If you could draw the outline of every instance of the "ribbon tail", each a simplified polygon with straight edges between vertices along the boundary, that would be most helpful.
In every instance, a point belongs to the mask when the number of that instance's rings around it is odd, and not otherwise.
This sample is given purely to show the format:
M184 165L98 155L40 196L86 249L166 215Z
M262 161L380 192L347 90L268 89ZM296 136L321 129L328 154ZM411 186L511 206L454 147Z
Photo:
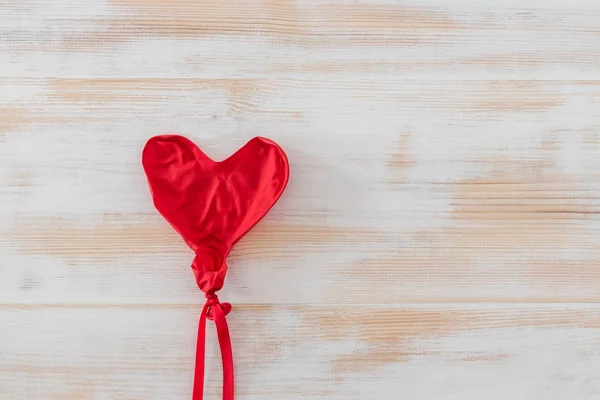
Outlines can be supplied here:
M209 305L208 303L204 305L200 318L197 339L195 368L192 400L203 400L204 384L205 354L206 328L206 322Z
M211 317L215 322L221 352L223 368L223 400L234 400L234 370L231 341L228 326L224 312L220 304L211 304L207 301L203 308L199 322L196 350L196 359L192 400L203 400L204 388L205 362L206 322L210 308Z
M222 308L220 306L211 308L213 314L218 336L222 359L223 369L223 400L234 400L234 368L231 341L228 326L224 312Z

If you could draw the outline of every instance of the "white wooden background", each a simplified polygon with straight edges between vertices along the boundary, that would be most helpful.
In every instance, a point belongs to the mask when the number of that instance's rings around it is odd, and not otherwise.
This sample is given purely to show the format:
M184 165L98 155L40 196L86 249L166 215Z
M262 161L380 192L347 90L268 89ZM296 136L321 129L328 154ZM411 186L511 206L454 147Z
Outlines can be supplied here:
M0 0L0 400L177 400L190 398L197 322L203 301L190 269L193 255L153 208L140 162L141 147L153 134L176 133L188 136L215 158L223 159L256 134L274 139L286 150L291 163L291 181L272 213L235 247L221 298L235 307L228 318L233 337L238 400L320 399L526 400L599 399L600 387L600 3L596 0L388 0L335 1L267 0ZM208 399L217 399L222 376L213 326L209 328Z

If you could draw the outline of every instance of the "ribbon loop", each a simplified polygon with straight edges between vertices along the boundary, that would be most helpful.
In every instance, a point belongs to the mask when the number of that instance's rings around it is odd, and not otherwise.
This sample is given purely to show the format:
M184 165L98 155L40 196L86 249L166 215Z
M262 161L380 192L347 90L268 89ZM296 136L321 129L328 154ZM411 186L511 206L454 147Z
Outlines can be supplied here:
M221 304L218 297L215 293L207 293L205 297L206 297L208 306L207 315L208 320L214 320L214 318L212 310L214 306L220 307L226 317L232 310L232 305L226 302Z
M214 320L217 332L221 353L223 369L223 400L234 400L234 371L231 341L228 326L225 316L231 311L232 307L230 303L220 303L217 295L213 291L206 294L207 300L202 310L199 323L199 327L196 350L196 362L194 380L194 386L192 400L203 400L204 386L205 356L206 326L206 319Z

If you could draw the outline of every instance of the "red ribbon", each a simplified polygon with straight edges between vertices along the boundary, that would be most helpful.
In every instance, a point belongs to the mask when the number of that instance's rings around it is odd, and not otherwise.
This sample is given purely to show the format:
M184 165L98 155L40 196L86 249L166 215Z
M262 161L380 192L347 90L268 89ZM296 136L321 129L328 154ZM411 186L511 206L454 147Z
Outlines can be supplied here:
M206 293L207 300L204 306L200 317L198 334L197 339L194 384L192 400L202 400L204 389L205 353L206 329L206 322L207 318L215 322L222 357L223 375L223 400L234 400L234 370L231 341L227 323L226 316L231 309L230 303L221 303L215 293Z

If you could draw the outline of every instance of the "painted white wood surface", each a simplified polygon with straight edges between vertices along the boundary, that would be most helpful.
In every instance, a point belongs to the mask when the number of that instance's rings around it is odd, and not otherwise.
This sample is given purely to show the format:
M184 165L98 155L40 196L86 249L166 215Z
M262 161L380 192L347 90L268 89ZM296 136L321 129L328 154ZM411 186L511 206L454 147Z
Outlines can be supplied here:
M233 342L239 400L301 399L600 399L600 106L600 2L522 0L392 1L0 0L0 399L167 400L190 398L196 325L203 300L190 272L191 253L153 208L140 163L141 147L150 136L168 132L188 135L216 159L224 158L256 134L272 138L286 150L291 163L291 184L270 214L234 250L222 299L235 305L229 320ZM218 347L209 328L208 397L217 400L220 375Z

